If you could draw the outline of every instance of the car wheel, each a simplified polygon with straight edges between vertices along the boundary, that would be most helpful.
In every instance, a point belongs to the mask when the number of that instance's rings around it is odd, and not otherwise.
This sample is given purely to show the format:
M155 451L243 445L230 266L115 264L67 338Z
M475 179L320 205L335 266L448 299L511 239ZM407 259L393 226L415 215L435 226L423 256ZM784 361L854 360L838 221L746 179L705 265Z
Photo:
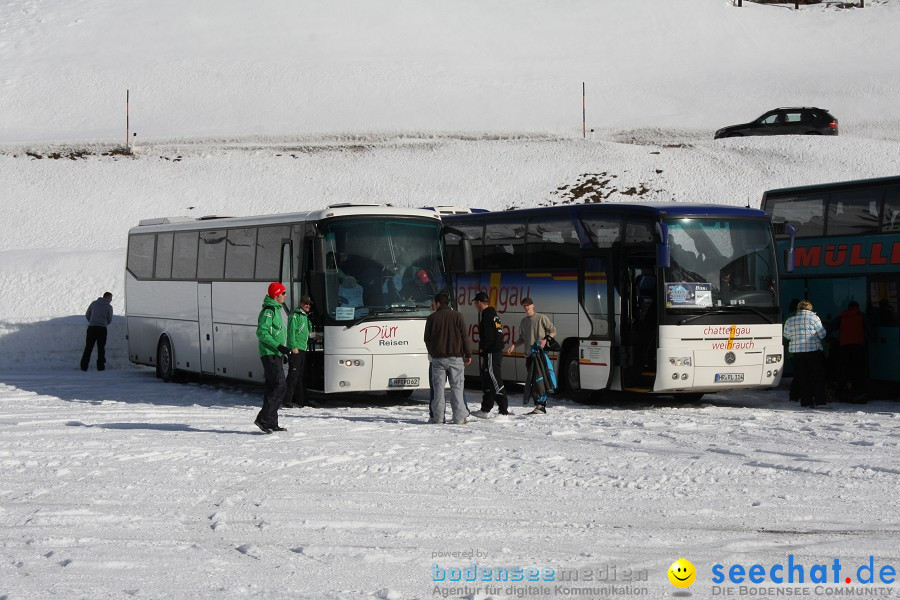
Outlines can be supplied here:
M172 349L171 343L168 337L164 335L159 344L157 354L157 365L156 369L157 377L161 378L164 382L168 382L172 381L175 375L174 360L174 355Z

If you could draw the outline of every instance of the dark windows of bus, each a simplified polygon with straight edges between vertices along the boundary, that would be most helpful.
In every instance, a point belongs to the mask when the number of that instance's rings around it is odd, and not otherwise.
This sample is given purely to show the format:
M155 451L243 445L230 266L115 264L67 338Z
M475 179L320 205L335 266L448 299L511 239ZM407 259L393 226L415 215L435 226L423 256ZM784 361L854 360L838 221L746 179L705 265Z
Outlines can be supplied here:
M225 231L202 231L200 234L200 248L198 257L197 278L201 280L221 280L224 274L225 252Z
M816 236L822 235L824 231L824 218L825 200L824 196L799 198L795 196L782 198L771 198L767 201L766 210L773 222L779 235L785 235L785 225L792 225L799 237Z
M483 224L479 222L467 225L454 225L454 227L464 233L469 238L472 247L473 261L473 266L475 270L481 269L483 265L482 259L483 257ZM464 263L461 248L455 245L447 248L450 253L451 271L461 272L464 267ZM452 240L448 236L448 243Z
M580 243L571 221L567 219L549 220L531 219L528 224L526 240L526 268L574 268L577 264L577 260L580 253Z
M525 224L521 222L488 222L485 228L484 251L484 263L491 268L502 269L520 269L524 267L524 242Z
M880 219L880 210L883 194L883 189L843 192L833 193L830 198L828 212L827 235L849 235L873 233L877 233Z
M197 272L198 242L199 234L195 230L194 232L175 232L174 241L172 275L172 279L195 279Z
M256 228L230 229L227 234L226 243L225 280L250 280L254 279L256 247L256 238L257 232Z
M582 222L590 237L594 245L598 248L612 248L612 246L621 240L621 224L619 221L589 217L582 217Z
M134 275L137 279L150 279L153 275L155 236L154 234L141 234L130 236L129 241L127 267Z
M868 314L874 325L879 326L894 326L898 324L898 314L900 314L900 280L889 277L877 277L871 279L869 283L869 303Z
M168 279L171 277L173 253L174 233L161 233L157 235L155 271L154 279Z
M646 222L628 222L626 226L625 243L631 244L640 243L649 243L654 241L654 231L652 225Z
M256 245L256 256L255 279L262 281L276 281L280 278L281 243L290 236L290 226L281 226L259 227Z
M884 207L882 223L882 231L889 232L900 231L900 187L892 187L887 189Z
M583 306L591 322L591 337L605 337L609 335L608 316L608 307L609 303L608 292L608 279L606 266L603 260L599 258L587 258L584 262L584 299Z

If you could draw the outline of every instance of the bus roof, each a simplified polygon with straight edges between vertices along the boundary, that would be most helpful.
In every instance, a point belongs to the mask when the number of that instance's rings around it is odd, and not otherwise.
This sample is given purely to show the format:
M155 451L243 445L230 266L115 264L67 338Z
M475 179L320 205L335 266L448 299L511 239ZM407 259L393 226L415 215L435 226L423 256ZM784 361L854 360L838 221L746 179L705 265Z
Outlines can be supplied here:
M712 217L719 216L742 217L766 217L766 213L758 209L728 205L689 203L608 203L601 203L561 205L461 215L444 215L443 220L450 222L459 219L468 219L488 215L502 215L512 218L525 218L536 215L569 214L573 211L580 214L620 216L669 217Z
M131 229L128 233L136 233L183 230L214 229L245 226L316 221L327 218L361 216L406 217L415 217L439 220L440 214L430 210L392 207L383 205L361 205L341 204L314 211L238 217L205 216L197 218L180 216L145 219L141 220L138 226Z
M848 187L856 187L877 186L891 184L900 184L900 176L890 176L886 177L855 180L811 185L772 189L764 192L763 198L769 195L781 195L794 194L802 192L817 191L826 191Z

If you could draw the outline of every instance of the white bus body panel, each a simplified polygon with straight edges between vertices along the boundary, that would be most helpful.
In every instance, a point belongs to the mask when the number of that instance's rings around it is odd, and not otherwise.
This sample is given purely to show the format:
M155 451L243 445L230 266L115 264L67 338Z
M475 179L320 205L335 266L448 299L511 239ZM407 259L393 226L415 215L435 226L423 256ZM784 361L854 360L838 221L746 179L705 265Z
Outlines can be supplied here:
M380 390L429 389L427 350L424 343L424 331L425 323L423 319L386 321L376 320L362 322L352 327L332 326L326 327L324 351L326 392ZM406 385L390 386L391 379L415 379L419 381Z
M708 393L722 390L747 389L778 386L784 366L784 350L781 337L781 324L771 324L711 325L664 325L659 328L659 342L657 352L657 372L654 391L661 392L675 391ZM767 362L767 357L779 357L777 362ZM685 364L684 358L690 358L690 366Z

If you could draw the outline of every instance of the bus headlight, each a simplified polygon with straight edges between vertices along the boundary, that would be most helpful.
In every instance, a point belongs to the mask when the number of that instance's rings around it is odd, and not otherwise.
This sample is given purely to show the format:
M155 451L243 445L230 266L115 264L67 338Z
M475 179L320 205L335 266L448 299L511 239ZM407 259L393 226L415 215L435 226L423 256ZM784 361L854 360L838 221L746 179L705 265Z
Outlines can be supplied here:
M771 355L766 355L766 364L769 364L780 363L782 359L782 354L769 354Z
M691 357L687 356L688 357L670 357L669 360L670 365L675 366L692 366L692 361Z

